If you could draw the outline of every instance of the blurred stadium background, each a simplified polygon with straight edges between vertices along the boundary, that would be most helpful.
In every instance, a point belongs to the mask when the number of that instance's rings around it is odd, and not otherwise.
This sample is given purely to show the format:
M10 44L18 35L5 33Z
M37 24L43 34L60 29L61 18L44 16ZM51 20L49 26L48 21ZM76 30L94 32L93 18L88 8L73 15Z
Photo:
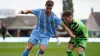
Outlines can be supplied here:
M31 14L26 15L26 14L16 14L16 12L18 13L18 11L14 8L13 7L9 8L4 8L0 7L0 56L21 56L24 49L26 47L26 43L29 38L30 34L32 30L35 26L37 21L36 16L35 16ZM98 4L96 5L96 2L100 1L98 0L91 0L93 1L89 0L81 1L77 0L76 1L74 0L61 0L63 1L58 0L54 0L54 1L57 7L57 3L55 2L59 1L58 4L61 3L63 7L61 7L62 11L62 12L61 11L56 13L57 15L59 14L60 16L59 17L62 15L60 14L66 10L69 9L72 11L73 11L73 15L75 15L76 8L74 6L78 5L74 3L79 3L79 5L82 1L84 3L87 2L87 4L92 4L92 5L87 7L85 8L90 8L90 13L89 15L85 14L89 17L85 18L84 16L84 18L80 18L81 21L85 24L89 31L89 39L87 45L86 51L85 51L87 56L100 56L100 21L99 23L100 19L100 11L96 11L94 10L98 8L95 7L96 6L98 7L100 6ZM69 37L67 38L66 39L66 35L65 37L60 37L59 39L61 43L61 45L57 45L57 40L55 38L51 38L50 41L50 42L46 51L44 55L42 56L66 56L66 52L67 42L69 41ZM1 34L1 24L5 24L7 29L6 38L4 41ZM38 49L39 44L33 48L30 53L29 56L35 56L36 53ZM74 52L75 54L76 55L77 55L76 48ZM85 12L84 9L82 12ZM95 6L94 7L93 4L95 4ZM42 1L47 1L45 0L44 0ZM12 4L14 2L13 0ZM37 0L39 1L41 0ZM1 3L0 5L2 5ZM79 13L81 14L83 13ZM64 31L63 33L65 33Z

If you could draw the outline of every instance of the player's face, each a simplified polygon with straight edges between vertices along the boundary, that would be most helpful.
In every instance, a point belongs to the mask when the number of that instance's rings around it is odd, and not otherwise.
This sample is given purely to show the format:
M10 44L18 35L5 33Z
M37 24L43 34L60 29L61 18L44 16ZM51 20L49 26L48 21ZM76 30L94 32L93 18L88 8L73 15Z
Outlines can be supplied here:
M52 9L52 7L46 7L46 11L50 12Z
M72 23L72 16L66 17L65 15L64 20L68 23Z
M48 4L46 6L46 11L50 12L51 11L53 6Z

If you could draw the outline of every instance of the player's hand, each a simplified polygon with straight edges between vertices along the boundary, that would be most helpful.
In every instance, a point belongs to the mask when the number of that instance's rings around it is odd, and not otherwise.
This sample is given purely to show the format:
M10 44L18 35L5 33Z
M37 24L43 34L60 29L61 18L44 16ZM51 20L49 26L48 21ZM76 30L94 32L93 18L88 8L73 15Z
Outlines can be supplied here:
M58 47L60 44L61 46L61 42L57 42Z
M24 14L24 11L22 10L17 14Z
M59 29L56 25L56 30L59 31Z
M62 35L60 34L56 34L56 38L60 37Z
M60 45L61 43L58 38L56 38L57 40L57 45Z
M76 36L76 34L75 36L73 31L71 31L72 33L71 37L74 39Z
M72 35L71 38L74 39L75 39L76 35Z

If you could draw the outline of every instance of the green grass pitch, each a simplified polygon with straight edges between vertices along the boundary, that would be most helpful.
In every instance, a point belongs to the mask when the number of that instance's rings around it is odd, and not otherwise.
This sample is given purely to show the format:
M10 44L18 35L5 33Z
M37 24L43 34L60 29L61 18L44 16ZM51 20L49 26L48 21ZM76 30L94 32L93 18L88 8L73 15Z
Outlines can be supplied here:
M0 42L0 56L22 56L22 54L24 50L25 46L26 48L26 43L22 43L16 42L17 43L7 42L9 43L5 42ZM48 48L47 47L46 51L43 56L67 56L66 51L67 47L66 49L67 46L67 43L63 43L59 46L58 47L57 43L49 43ZM86 55L87 56L100 56L100 42L98 43L88 43L87 46L86 51L85 49ZM32 47L34 48L30 51L29 56L35 56L38 49L39 44L36 45L38 46ZM74 51L75 55L78 56L76 50L77 52L77 47Z

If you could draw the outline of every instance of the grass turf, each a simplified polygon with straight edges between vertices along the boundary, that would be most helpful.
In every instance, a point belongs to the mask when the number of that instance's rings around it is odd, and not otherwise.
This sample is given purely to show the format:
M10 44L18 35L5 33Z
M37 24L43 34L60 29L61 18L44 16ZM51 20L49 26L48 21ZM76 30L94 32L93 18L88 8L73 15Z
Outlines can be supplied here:
M15 43L9 42L0 42L0 56L22 56L22 54L26 46L26 43L22 43L16 42ZM46 51L43 56L67 56L66 51L67 43L62 43L62 44L58 46L57 43L49 43L48 48L47 47ZM85 49L86 56L100 56L100 43L88 43L87 46L86 51ZM32 47L34 48L30 51L29 56L35 56L38 49L39 44L36 45L38 46ZM76 49L75 48L74 52L76 56L78 56L76 51L78 50Z

